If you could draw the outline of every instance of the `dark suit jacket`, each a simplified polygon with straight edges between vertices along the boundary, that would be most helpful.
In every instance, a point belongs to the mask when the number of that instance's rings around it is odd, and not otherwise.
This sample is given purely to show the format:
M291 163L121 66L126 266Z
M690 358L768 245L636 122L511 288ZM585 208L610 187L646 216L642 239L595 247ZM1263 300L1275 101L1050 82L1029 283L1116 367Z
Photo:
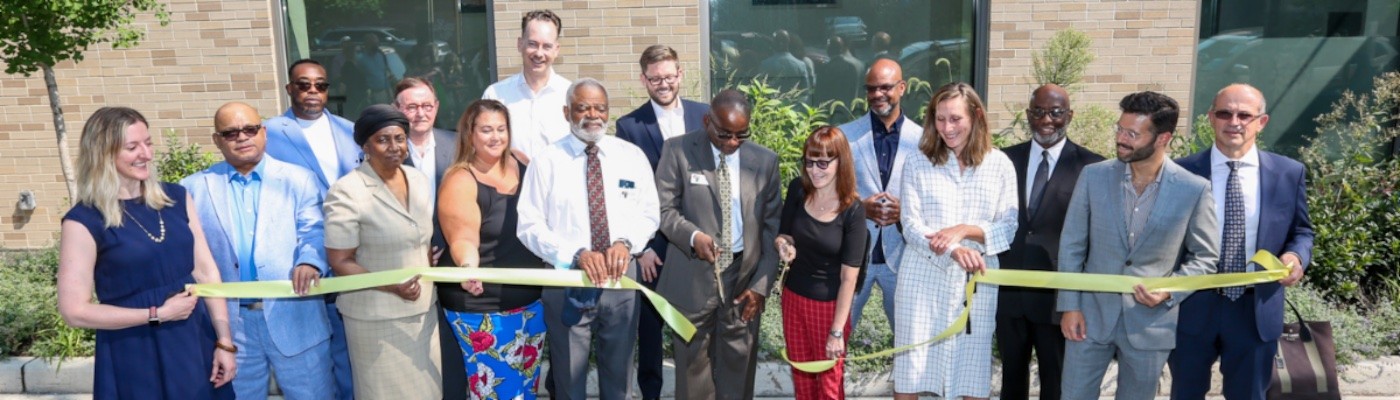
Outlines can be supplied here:
M662 159L655 176L660 206L660 231L668 237L672 256L662 271L656 290L693 321L703 318L707 302L715 300L718 293L713 264L696 259L690 241L693 232L699 231L714 236L721 227L719 201L731 201L718 198L715 176L716 165L708 135L704 130L697 130L665 142ZM782 202L776 153L746 140L739 149L739 183L743 226L744 250L739 264L737 287L724 287L729 302L744 289L753 290L762 295L768 295L775 277L778 260L773 244L777 235Z
M658 120L650 99L638 108L618 119L616 123L616 136L639 147L646 155L655 173L660 160L662 147L665 141L658 124ZM684 116L685 132L691 132L703 130L703 117L709 110L709 105L702 103L681 99ZM653 250L664 262L666 254L667 238L659 231L648 244L647 248Z
M455 160L457 151L457 133L443 129L433 128L434 140L435 172L431 174L424 172L430 178L435 188L440 186L442 178ZM447 247L438 218L436 199L433 199L433 232L431 245L444 250L444 256L439 259L438 265L453 266ZM412 157L405 157L403 164L413 168Z
M1031 149L1035 147L1028 141L1004 149L1005 154L1010 158L1016 170L1019 208L1017 229L1009 250L998 255L1001 268L1008 269L1055 271L1057 267L1059 243L1065 215L1072 196L1075 184L1083 167L1106 159L1066 139L1065 144L1047 182L1040 205L1034 218L1028 215L1026 182L1032 178L1027 176ZM1007 286L1000 289L999 298L998 316L1006 318L1024 316L1036 323L1047 324L1058 324L1059 320L1055 316L1055 290Z
M1303 164L1288 157L1260 150L1259 155L1260 166L1259 199L1259 220L1256 242L1257 249L1270 251L1276 255L1292 252L1297 254L1304 268L1310 264L1314 233L1308 212L1306 194L1306 172ZM1284 289L1277 282L1255 285L1255 322L1261 340L1270 341L1278 339L1282 331L1284 311ZM1195 174L1209 180L1211 176L1211 150L1206 150L1177 160L1178 164ZM1179 329L1194 330L1202 325L1212 323L1204 313L1182 312ZM1191 310L1189 305L1183 305L1183 311Z

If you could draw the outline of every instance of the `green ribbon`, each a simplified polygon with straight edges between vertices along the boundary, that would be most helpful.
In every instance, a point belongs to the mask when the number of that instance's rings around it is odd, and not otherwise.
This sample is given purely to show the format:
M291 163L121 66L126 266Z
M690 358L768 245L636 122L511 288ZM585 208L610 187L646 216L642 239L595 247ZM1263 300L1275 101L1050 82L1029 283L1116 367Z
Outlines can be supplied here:
M416 276L428 281L457 283L469 280L477 280L490 283L558 287L596 287L583 271L573 270L492 268L435 268L419 267L376 272L320 279L319 283L308 290L307 296L360 290L405 282ZM284 298L301 297L294 292L290 280L276 281L234 282L211 284L194 284L189 286L195 295L203 297L244 298ZM606 284L600 287L607 289L628 289L641 291L653 305L666 323L679 335L688 342L697 328L663 297L627 277L622 277L619 281Z
M1270 252L1260 249L1250 261L1264 268L1260 271L1241 273L1229 273L1192 276L1154 277L1140 277L1123 275L989 269L983 274L973 276L966 285L964 308L951 325L934 337L925 341L868 354L843 358L852 361L883 357L940 341L959 333L966 327L975 285L979 283L1037 288L1114 293L1133 293L1135 285L1143 285L1147 291L1160 291L1177 292L1246 285L1278 281L1288 276L1292 270ZM824 372L834 367L838 360L824 360L801 362L791 361L784 348L779 355L797 370L812 373Z

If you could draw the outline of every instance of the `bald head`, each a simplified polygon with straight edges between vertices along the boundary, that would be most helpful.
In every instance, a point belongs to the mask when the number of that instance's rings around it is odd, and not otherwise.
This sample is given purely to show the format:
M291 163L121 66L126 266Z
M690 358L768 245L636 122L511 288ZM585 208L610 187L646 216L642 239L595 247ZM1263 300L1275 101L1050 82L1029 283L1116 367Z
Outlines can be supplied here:
M246 104L238 102L231 102L223 105L216 112L214 120L215 131L213 135L213 141L228 163L241 173L247 174L262 160L266 142L265 130L261 124L262 120L254 108Z
M1253 149L1258 136L1268 123L1269 117L1266 113L1266 101L1261 91L1247 84L1231 84L1220 90L1213 101L1210 113L1210 121L1215 133L1215 145L1223 154L1232 159L1239 159Z
M867 100L870 111L879 117L885 123L887 128L898 120L899 114L900 101L906 89L906 84L902 77L902 68L894 59L880 58L873 62L866 76L865 85Z
M1218 91L1216 96L1216 100L1228 96L1236 96L1247 97L1258 101L1258 107L1257 114L1266 114L1266 101L1262 91L1251 85L1243 83L1236 83L1227 86Z
M1067 136L1067 127L1074 117L1067 91L1063 88L1055 84L1045 84L1033 91L1026 113L1033 140L1045 148L1050 148L1057 144Z

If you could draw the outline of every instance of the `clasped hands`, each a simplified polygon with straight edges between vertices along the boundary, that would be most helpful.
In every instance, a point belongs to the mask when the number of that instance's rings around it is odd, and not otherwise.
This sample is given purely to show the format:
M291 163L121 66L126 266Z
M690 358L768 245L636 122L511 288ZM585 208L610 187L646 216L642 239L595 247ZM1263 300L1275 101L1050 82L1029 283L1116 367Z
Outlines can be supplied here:
M886 192L881 192L862 200L862 205L865 211L865 217L870 220L876 223L877 226L884 226L896 224L900 221L901 211L901 204L898 198Z
M924 237L929 240L928 246L930 250L939 255L949 255L961 268L970 273L983 273L986 269L985 261L981 253L973 249L961 245L962 241L968 236L968 230L972 228L967 225L957 225L934 232L925 234Z
M603 287L605 283L618 282L626 272L627 266L631 261L630 249L620 241L614 243L604 253L585 249L579 253L575 267L583 270L595 287Z

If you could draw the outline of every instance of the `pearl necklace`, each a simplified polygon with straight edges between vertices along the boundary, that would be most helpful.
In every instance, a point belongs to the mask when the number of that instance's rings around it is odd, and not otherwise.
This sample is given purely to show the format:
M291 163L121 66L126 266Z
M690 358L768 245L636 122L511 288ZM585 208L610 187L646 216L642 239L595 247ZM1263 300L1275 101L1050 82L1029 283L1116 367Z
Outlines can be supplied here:
M159 225L159 238L148 230L133 216L123 207L123 212L135 222L142 231L154 242L158 244L163 242L166 238L166 229L163 218L163 216L157 209L156 213L158 217Z

